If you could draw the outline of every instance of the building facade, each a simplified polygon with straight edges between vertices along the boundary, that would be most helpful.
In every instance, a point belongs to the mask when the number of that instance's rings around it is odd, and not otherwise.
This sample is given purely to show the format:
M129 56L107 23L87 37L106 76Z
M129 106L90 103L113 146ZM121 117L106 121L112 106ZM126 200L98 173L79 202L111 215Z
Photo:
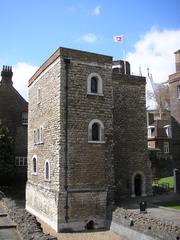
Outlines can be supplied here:
M174 166L174 170L178 175L177 179L180 180L180 51L179 49L176 53L175 51L175 58L176 72L173 74L169 76L170 95L171 115L172 132L173 146L173 152ZM176 181L178 190L180 193L180 181Z
M179 170L180 168L180 51L179 49L176 53L175 51L176 67L176 73L173 74L169 76L170 95L171 113L172 130L173 144L173 155L175 163L175 165Z
M26 190L26 209L43 220L57 231L84 230L88 228L103 228L106 224L107 207L113 200L120 201L122 196L133 196L140 195L144 196L151 193L151 183L150 164L148 158L146 139L145 90L145 78L117 73L118 63L112 61L112 57L98 54L64 48L59 48L38 70L29 81L28 166L28 180ZM136 118L137 126L133 125Z
M153 178L160 178L170 176L173 174L173 157L172 152L173 154L172 141L172 137L171 122L170 118L166 118L162 119L156 118L155 114L151 111L147 112L147 122L148 140L147 142L150 155L151 165L153 176Z
M13 138L14 142L14 154L15 158L14 160L16 175L16 181L20 181L25 183L27 175L27 132L28 110L28 104L25 100L17 91L13 86L12 77L13 75L12 68L8 66L4 66L1 72L0 91L0 120L1 124L7 127L9 131L9 135Z

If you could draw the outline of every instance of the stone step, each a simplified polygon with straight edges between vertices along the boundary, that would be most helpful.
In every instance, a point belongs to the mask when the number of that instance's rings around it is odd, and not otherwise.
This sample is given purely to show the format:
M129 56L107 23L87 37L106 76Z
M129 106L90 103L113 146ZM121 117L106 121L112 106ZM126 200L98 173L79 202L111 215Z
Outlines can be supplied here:
M6 216L4 217L0 217L0 229L15 228L16 228L16 224Z
M0 229L0 240L22 240L22 239L19 235L16 230L12 228L13 229Z
M7 216L7 212L1 201L0 202L0 216L6 214Z

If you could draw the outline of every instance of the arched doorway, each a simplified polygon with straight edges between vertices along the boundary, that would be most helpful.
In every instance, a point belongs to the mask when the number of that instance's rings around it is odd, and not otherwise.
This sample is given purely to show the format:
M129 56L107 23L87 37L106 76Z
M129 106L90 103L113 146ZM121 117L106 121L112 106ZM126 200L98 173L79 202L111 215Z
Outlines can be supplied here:
M131 197L142 196L146 196L146 178L143 172L141 171L137 171L133 173L132 177L131 190L132 188L131 193Z
M142 178L140 174L137 174L135 177L134 181L134 185L135 189L134 188L135 192L136 197L137 196L141 196L142 194Z

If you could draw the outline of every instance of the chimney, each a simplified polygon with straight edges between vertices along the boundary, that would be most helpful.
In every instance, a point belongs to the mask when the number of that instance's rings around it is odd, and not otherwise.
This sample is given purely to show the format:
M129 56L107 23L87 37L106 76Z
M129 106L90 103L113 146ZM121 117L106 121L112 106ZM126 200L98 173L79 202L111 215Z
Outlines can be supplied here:
M113 61L112 70L113 68L113 73L125 74L130 75L130 66L129 62L126 61L125 63L123 60L115 60L117 61ZM125 68L126 66L126 70L125 72Z
M180 50L179 50L175 52L175 60L176 68L176 72L180 72Z
M12 67L10 66L4 66L3 64L3 70L1 72L1 78L2 76L1 82L2 84L11 85L13 84L12 79L13 74L12 69Z

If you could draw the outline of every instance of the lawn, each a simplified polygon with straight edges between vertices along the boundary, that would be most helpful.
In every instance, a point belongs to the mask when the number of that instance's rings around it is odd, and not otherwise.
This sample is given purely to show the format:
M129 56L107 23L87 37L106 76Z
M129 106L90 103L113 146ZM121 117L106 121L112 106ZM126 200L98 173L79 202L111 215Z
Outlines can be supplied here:
M177 210L180 210L180 202L176 203L178 202L174 203L165 203L161 204L161 206L171 208L173 208Z
M174 187L174 180L173 176L169 176L169 177L159 179L157 183L160 184L167 184L168 182L170 189L173 189Z

